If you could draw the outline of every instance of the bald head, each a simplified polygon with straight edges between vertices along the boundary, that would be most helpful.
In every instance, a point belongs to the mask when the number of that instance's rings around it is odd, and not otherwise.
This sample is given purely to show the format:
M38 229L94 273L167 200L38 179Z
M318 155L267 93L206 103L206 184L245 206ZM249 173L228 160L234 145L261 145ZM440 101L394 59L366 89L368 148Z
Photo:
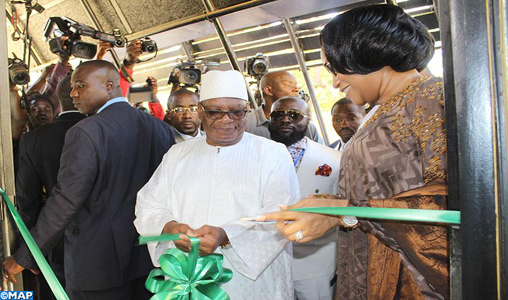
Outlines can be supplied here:
M76 69L76 73L79 69L82 72L92 73L96 76L101 76L104 80L108 81L112 81L114 86L120 88L120 75L117 68L111 63L107 61L103 60L92 60L81 63Z
M262 93L265 104L268 108L268 112L271 108L271 105L277 100L283 97L290 96L298 96L299 89L297 88L297 84L296 80L292 74L286 71L273 71L275 72L270 72L264 75L260 81L260 89Z
M289 96L281 98L279 100L275 101L273 105L272 106L272 111L279 110L296 110L301 112L305 114L306 115L310 115L310 109L308 103L301 98L299 97L292 96Z
M179 89L169 95L168 102L168 108L172 109L178 106L181 106L179 102L180 99L189 97L193 99L195 102L196 107L199 101L199 98L197 94L186 89Z
M95 114L107 101L118 97L122 97L120 86L120 76L118 71L110 62L99 60L93 60L82 63L73 73L71 79L72 90L70 95L73 99L74 106L83 114Z
M261 79L260 82L260 88L262 91L267 84L270 85L279 78L286 76L292 77L292 73L291 75L288 71L274 71L266 73Z

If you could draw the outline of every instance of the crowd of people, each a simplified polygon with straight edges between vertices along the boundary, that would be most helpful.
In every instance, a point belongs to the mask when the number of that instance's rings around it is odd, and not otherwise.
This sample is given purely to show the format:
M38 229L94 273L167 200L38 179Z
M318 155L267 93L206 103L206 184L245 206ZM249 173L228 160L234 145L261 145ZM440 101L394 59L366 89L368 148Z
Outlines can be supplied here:
M72 300L91 299L148 299L152 296L145 287L146 277L169 247L190 252L192 236L199 239L199 254L204 256L220 252L224 257L224 266L233 270L233 279L220 287L233 299L301 300L362 299L450 299L447 228L443 225L361 219L351 222L342 216L319 215L288 210L299 207L344 207L348 206L429 209L446 209L446 139L442 82L437 78L421 75L434 52L434 40L423 25L394 5L370 5L352 9L333 18L320 33L322 62L333 78L333 87L346 94L332 106L332 123L340 139L326 147L312 122L309 105L299 96L296 79L287 71L268 72L260 81L259 87L263 102L256 110L251 110L243 75L237 71L209 71L203 75L199 93L175 86L169 97L165 113L157 96L157 80L149 78L153 94L149 102L149 113L129 103L126 97L141 50L139 40L130 43L121 69L102 59L110 46L101 42L97 59L81 63L73 72L65 55L31 87L27 100L29 114L21 108L15 85L11 86L13 102L13 139L17 142L16 189L18 209L37 243ZM19 248L3 262L3 276L13 283L22 271L30 279L30 271L37 273L37 266L25 243L21 240ZM151 242L146 246L137 246L137 237L179 233L181 240L166 242ZM54 299L42 276L36 274L35 286L41 299Z

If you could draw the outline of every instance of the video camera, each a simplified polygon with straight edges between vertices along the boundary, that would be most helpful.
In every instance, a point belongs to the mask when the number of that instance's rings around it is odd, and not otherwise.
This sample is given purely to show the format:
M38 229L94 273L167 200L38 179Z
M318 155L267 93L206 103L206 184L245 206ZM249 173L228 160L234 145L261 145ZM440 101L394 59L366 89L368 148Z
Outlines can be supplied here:
M114 47L124 47L126 43L126 39L121 35L119 29L114 29L113 35L96 30L89 26L81 24L67 17L50 17L47 21L44 30L44 36L49 42L51 52L58 54L64 53L70 55L80 58L91 59L94 57L97 51L97 45L81 41L81 36L87 36L99 40L111 43ZM59 38L65 36L69 38L62 44ZM53 38L51 38L51 34L53 34Z
M174 68L169 77L168 84L182 84L185 86L195 86L201 82L201 74L206 72L208 67L220 66L220 62L213 60L201 60L199 61L188 61L184 62L182 61ZM178 75L176 74L179 70Z
M245 61L245 69L248 75L249 75L258 79L268 72L269 66L269 58L261 53L257 53L255 56L247 58Z
M23 61L16 57L14 58L8 58L9 77L12 82L13 83L17 85L22 85L26 84L30 81L29 70L28 72L28 67Z

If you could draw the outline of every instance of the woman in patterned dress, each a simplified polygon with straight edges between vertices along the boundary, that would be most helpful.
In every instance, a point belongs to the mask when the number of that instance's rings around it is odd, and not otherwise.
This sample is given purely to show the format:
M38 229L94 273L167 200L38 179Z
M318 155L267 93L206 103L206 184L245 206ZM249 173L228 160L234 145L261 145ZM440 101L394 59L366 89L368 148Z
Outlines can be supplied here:
M304 199L292 207L337 206L361 206L424 209L446 209L446 139L442 82L435 78L421 76L420 71L425 67L434 54L434 40L423 24L409 16L400 7L389 5L373 5L356 8L337 16L326 25L321 33L322 57L324 65L333 76L333 87L339 89L358 106L368 104L375 107L369 118L350 140L342 154L341 167L339 171L339 195L322 199ZM449 299L448 243L446 226L431 224L381 220L361 220L353 227L346 227L341 217L327 216L283 211L266 215L267 219L278 219L278 229L292 241L307 242L320 236L334 226L340 225L343 229L339 236L336 299Z

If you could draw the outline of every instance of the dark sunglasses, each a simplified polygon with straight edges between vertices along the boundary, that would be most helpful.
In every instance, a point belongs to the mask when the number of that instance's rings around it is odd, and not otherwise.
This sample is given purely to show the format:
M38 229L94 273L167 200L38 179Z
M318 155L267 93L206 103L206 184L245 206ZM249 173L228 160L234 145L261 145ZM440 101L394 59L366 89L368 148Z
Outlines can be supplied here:
M204 105L200 103L205 113L206 118L213 120L219 120L223 118L226 113L230 119L235 120L240 120L244 118L245 118L246 114L248 111L247 109L237 110L224 111L220 110L212 110L206 109Z
M290 121L296 123L300 122L303 118L308 117L310 117L297 110L285 110L283 111L273 111L270 115L271 119L275 121L279 121L283 120L286 115L287 115Z
M332 65L331 67L330 63L326 62L328 63L324 63L323 65L326 69L332 76L336 76L337 74L337 72L333 70Z

